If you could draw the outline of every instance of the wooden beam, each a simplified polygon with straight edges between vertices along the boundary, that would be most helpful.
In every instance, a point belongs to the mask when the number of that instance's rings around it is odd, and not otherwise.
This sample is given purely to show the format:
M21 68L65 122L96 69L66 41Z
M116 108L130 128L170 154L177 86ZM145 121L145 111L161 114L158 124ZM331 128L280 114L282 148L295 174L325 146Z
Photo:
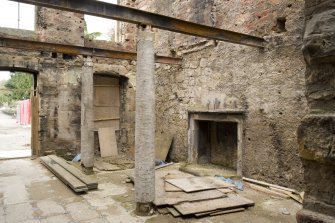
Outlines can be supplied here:
M61 10L86 14L121 21L143 25L149 25L153 27L165 30L196 36L222 41L256 47L263 47L264 39L259 37L231 31L203 25L158 14L123 6L98 1L86 0L11 0L14 1Z

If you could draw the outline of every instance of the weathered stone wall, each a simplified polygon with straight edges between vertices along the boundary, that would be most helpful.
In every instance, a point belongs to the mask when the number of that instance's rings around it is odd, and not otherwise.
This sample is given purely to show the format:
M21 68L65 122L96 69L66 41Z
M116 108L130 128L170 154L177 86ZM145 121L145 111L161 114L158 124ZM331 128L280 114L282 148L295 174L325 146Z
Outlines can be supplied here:
M296 130L300 121L307 111L304 89L304 77L305 67L303 58L301 54L303 18L303 1L279 1L275 0L269 1L260 0L254 1L227 1L215 0L197 1L174 0L166 1L123 1L127 5L199 23L245 33L261 36L265 36L268 42L267 48L263 50L221 42L216 42L201 38L163 31L156 31L156 52L163 54L179 55L184 57L182 67L163 65L156 65L156 96L157 127L158 131L168 131L175 135L171 153L172 160L187 160L188 142L188 110L213 110L215 99L220 102L218 109L245 109L245 127L243 131L244 148L243 153L243 175L291 187L302 187L304 183L301 162L298 155ZM128 34L128 44L134 42ZM127 32L135 26L127 26Z
M16 71L20 70L37 73L37 92L40 97L40 106L39 110L40 124L39 129L40 151L40 155L44 155L47 152L54 152L59 155L69 158L80 152L81 92L81 79L82 67L85 59L81 56L71 55L53 52L46 52L19 50L4 48L0 48L0 68ZM83 36L84 18L82 14L72 13L37 7L37 23L35 32L21 30L1 28L0 35L7 37L19 38L49 42L83 46L124 50L120 44L113 43L109 43L105 41L85 41ZM101 58L93 58L94 68L94 73L108 73L118 76L122 79L121 84L121 112L120 129L118 137L118 143L120 151L126 152L133 148L134 142L134 99L135 77L134 70L135 62L120 60Z
M304 165L304 176L306 183L306 191L304 199L303 208L297 215L297 221L302 223L317 222L322 222L326 223L335 222L335 194L334 190L335 180L335 99L335 26L335 0L305 0L305 25L303 43L303 52L306 62L306 93L309 109L309 113L301 122L298 131L299 152Z

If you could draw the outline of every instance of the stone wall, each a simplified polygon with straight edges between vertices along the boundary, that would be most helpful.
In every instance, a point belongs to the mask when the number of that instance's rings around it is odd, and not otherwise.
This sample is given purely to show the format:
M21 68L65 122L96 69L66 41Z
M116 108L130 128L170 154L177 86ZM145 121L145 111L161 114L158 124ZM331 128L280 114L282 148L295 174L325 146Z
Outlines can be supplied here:
M275 0L267 1L262 0L252 1L227 1L215 0L197 1L175 0L161 1L122 1L126 5L195 22L226 29L265 37L268 42L266 49L261 50L256 48L241 46L223 42L218 42L196 37L156 30L156 52L162 54L178 55L183 57L183 62L181 67L165 65L156 65L156 102L157 130L171 132L175 136L170 157L176 161L188 160L188 112L194 110L213 110L215 100L220 103L215 109L241 109L245 111L245 127L243 131L244 148L243 153L243 175L290 187L303 187L304 183L302 165L298 155L296 130L300 121L307 111L304 84L305 64L301 53L303 18L303 1L279 1ZM128 44L134 43L135 36L128 36ZM131 25L126 27L128 32L135 27Z
M39 129L40 155L54 152L58 155L68 158L73 158L74 155L80 152L81 92L81 74L85 57L52 52L18 50L5 48L0 48L0 68L5 70L30 72L37 73L37 92L40 98L39 119ZM1 28L0 33L1 36L48 42L100 48L108 48L122 50L126 49L119 44L113 43L109 43L105 41L86 41L83 36L84 18L82 14L66 12L38 7L37 8L36 32L30 31ZM133 148L134 140L134 110L135 68L136 62L103 58L93 58L95 73L108 73L118 76L122 79L121 84L121 114L120 129L118 137L118 143L120 151L126 152Z

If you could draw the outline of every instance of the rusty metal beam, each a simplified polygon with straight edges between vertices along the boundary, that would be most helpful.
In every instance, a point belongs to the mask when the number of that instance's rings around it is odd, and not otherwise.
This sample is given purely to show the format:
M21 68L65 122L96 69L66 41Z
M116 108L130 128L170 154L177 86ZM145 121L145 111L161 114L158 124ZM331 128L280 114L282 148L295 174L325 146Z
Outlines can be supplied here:
M136 24L149 25L153 27L165 30L196 36L217 40L256 47L263 47L264 39L262 38L240 33L222 29L199 24L162 15L122 6L98 1L88 0L10 0L13 1L30 4L62 10L86 14L101 17L127 22Z
M39 51L54 52L67 54L72 55L82 55L96 57L112 58L117 59L132 60L136 60L136 53L132 52L111 50L107 49L102 49L89 47L79 46L60 44L44 42L29 40L16 39L10 38L0 37L0 47L5 47L9 48L30 50ZM182 60L181 58L161 56L156 55L155 60L156 63L169 64L176 65L180 65Z

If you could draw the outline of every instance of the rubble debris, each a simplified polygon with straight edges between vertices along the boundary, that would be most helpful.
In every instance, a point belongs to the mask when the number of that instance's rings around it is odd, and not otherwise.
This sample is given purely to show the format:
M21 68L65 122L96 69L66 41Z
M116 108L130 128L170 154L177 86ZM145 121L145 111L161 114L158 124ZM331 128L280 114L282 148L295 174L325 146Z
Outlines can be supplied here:
M51 156L40 157L40 159L41 163L59 178L63 183L67 185L73 190L76 192L85 192L92 189L97 189L98 185L97 181L94 177L85 175L78 169L63 159L54 155L49 155Z
M118 166L117 165L108 163L101 160L94 162L94 167L101 171L113 171L120 170L123 169Z
M225 182L235 185L238 190L243 191L244 189L244 185L242 181L238 180L234 180L230 178L226 178L222 176L216 176L218 175L214 176L224 181Z

